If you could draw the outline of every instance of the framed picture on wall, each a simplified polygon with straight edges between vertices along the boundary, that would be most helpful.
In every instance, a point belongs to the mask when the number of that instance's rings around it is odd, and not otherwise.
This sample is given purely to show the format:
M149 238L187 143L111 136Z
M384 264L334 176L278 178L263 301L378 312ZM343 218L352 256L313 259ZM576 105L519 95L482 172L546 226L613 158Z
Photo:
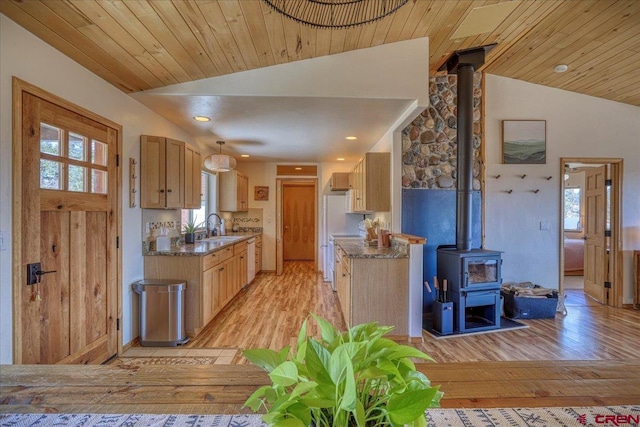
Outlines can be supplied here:
M546 164L546 120L503 120L503 164Z
M254 189L254 200L259 201L268 201L269 197L269 187L267 186L255 186Z

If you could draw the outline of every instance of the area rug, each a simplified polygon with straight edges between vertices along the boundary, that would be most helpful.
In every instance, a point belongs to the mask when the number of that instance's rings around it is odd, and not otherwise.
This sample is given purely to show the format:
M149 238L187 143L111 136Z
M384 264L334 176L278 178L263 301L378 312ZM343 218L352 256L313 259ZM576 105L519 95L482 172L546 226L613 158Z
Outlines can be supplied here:
M541 427L620 426L628 427L640 425L640 404L630 406L586 407L475 409L435 409L427 411L426 415L428 427ZM109 427L113 426L132 427L179 427L183 426L196 427L214 426L219 427L262 427L267 426L261 420L259 415L196 415L104 414L0 414L0 425L8 427L44 427L49 426L80 427Z
M501 317L500 322L500 328L482 331L462 332L454 331L452 334L444 335L432 328L431 320L425 321L423 329L435 338L438 339L442 339L466 336L500 332L519 329L528 328L529 326L515 320L504 317Z

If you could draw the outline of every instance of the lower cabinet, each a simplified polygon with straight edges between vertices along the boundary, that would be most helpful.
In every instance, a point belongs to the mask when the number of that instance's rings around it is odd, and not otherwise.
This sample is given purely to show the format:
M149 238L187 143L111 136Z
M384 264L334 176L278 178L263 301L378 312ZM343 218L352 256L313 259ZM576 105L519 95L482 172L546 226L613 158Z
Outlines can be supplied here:
M178 279L187 281L185 296L185 329L187 334L193 337L197 336L201 331L233 298L247 283L247 242L243 241L203 256L144 256L144 278L149 279Z
M409 258L349 258L340 247L336 245L335 256L336 286L337 294L345 321L349 326L376 321L382 326L395 326L390 336L408 337L409 331L408 323L409 317Z
M257 236L256 238L255 249L256 253L255 260L256 266L255 270L256 274L260 272L262 269L262 236Z

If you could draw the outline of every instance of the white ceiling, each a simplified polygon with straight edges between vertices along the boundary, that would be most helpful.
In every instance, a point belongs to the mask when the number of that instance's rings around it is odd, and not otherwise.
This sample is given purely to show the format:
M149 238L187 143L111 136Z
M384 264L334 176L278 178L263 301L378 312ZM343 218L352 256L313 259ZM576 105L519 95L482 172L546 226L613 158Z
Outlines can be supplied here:
M426 107L428 102L428 39L416 39L335 55L290 63L165 87L130 95L191 134L205 152L218 152L215 141L224 139L223 153L232 154L239 161L312 162L335 162L339 157L348 162L355 162L384 136L397 122L410 121ZM198 114L212 118L210 122L197 122L192 118ZM358 136L356 141L345 141L346 136ZM248 159L239 158L240 154L251 155Z

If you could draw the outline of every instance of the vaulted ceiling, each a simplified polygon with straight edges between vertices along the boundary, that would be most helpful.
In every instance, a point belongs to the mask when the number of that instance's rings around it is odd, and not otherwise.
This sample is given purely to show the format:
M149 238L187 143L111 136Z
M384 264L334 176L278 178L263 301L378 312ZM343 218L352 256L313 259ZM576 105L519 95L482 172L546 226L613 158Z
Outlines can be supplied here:
M301 162L334 161L337 156L353 162L376 142L406 107L407 98L382 100L364 96L349 100L346 95L332 94L331 102L311 97L286 100L286 92L269 99L253 93L253 98L190 92L177 96L176 85L217 77L225 80L249 69L269 73L266 67L314 58L329 58L335 54L429 37L429 75L433 75L454 50L496 43L481 71L633 105L640 107L640 0L410 0L393 14L376 22L348 29L317 29L302 25L275 12L262 0L0 0L0 12L105 80L134 97L190 133L206 151L214 150L216 138L233 142L227 149L236 154L249 154L256 161L290 160ZM198 105L216 115L216 121L204 126L191 121ZM362 137L358 146L344 144L344 135L355 134ZM566 63L568 71L556 74L554 66ZM169 96L161 97L165 87ZM389 82L388 76L378 76Z
M410 0L395 13L374 23L344 30L313 29L281 16L260 0L42 0L2 0L0 11L33 33L106 80L128 93L179 83L426 36L430 37L430 65L432 75L451 52L457 49L498 42L498 46L489 55L485 70L490 73L640 106L640 0L522 0L494 30L478 35L452 39L452 35L472 9L504 2L492 0ZM569 70L562 74L554 73L553 68L560 63L569 65Z

